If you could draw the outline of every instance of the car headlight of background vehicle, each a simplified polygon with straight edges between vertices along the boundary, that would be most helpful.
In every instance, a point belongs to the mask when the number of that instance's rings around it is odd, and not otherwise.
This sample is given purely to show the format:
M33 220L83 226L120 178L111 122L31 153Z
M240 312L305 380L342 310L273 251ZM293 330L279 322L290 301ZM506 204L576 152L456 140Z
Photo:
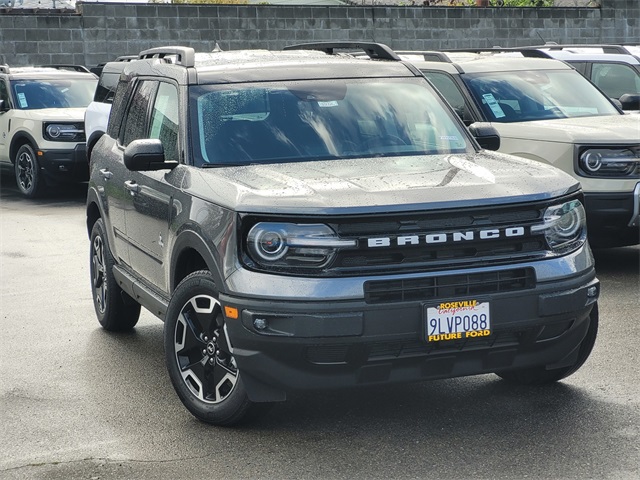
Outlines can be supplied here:
M259 222L252 227L247 235L246 246L250 258L261 268L282 270L290 269L294 270L307 269L319 269L328 265L338 250L342 248L350 248L356 246L356 240L343 240L337 237L336 233L328 226L323 224L304 224L265 222Z
M587 233L586 222L586 213L582 203L578 200L572 200L562 204L550 206L545 210L542 224L532 226L532 232L537 232L544 233L547 242L552 251L559 253L577 248L585 242Z
M640 146L628 148L585 148L580 151L578 161L578 173L584 176L597 177L612 177L616 178L625 177L640 177Z
M84 125L81 123L68 123L52 122L50 123L44 123L43 128L43 138L49 141L59 141L76 142L85 141Z

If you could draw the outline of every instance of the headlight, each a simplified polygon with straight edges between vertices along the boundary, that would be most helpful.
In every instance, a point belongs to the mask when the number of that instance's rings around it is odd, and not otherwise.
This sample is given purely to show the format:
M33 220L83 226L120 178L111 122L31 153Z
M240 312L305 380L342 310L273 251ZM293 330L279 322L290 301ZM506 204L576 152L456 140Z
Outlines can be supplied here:
M544 223L539 225L532 226L532 232L543 232L546 240L550 248L554 251L567 251L578 247L583 244L586 238L586 216L584 208L581 202L577 200L573 200L559 205L555 205L547 208L544 214Z
M247 235L247 249L252 260L262 267L271 268L321 268L328 264L338 249L356 246L356 240L341 240L329 226L322 224L302 224L261 222L253 226Z
M63 141L76 142L85 141L84 126L80 123L69 124L57 123L45 123L43 135L46 140L53 141Z
M631 177L640 175L640 147L635 148L617 149L593 148L587 149L582 151L579 157L579 173L586 176L603 177Z

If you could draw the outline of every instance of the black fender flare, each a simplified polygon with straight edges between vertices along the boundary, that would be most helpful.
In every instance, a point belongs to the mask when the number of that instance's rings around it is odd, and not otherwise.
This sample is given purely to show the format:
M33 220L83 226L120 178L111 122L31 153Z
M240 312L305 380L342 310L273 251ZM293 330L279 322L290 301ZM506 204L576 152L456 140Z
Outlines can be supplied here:
M15 162L15 155L17 154L18 146L29 142L34 149L38 149L38 145L36 141L32 135L28 131L24 130L18 130L12 137L9 146L9 157L12 164ZM26 138L26 142L21 141Z
M177 234L173 247L171 255L171 259L169 285L169 292L172 293L175 289L177 285L176 278L176 272L179 268L177 263L181 253L188 249L192 249L197 252L207 265L207 269L211 272L219 293L223 293L225 289L222 274L219 268L220 257L209 247L209 243L198 233L193 230L183 230Z

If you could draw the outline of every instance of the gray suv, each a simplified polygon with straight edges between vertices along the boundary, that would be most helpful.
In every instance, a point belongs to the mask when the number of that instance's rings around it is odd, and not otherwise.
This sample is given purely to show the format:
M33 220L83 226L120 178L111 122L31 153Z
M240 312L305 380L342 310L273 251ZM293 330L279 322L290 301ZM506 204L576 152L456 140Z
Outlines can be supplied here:
M164 321L164 353L170 378L182 403L198 420L227 426L251 417L294 391L365 386L488 373L493 372L510 382L537 384L557 381L575 372L588 358L597 337L599 284L587 240L582 192L577 181L555 168L482 149L479 144L496 149L500 141L492 127L477 127L474 137L422 74L384 45L364 43L295 45L283 51L236 51L199 54L187 47L162 47L141 52L138 60L127 65L119 80L107 130L93 148L87 206L91 281L95 310L100 324L110 332L134 328L142 306ZM340 52L357 47L368 53L365 60Z

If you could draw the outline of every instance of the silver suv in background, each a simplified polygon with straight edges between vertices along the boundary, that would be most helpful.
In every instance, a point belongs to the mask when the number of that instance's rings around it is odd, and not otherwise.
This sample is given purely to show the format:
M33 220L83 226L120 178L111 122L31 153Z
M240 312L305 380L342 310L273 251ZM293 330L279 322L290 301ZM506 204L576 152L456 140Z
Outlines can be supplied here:
M640 244L640 115L626 115L606 96L571 66L561 61L548 58L526 58L500 49L489 51L456 51L398 52L403 59L412 62L438 89L468 125L490 124L498 131L501 141L499 151L554 165L580 181L584 191L590 239L593 246L604 247Z
M640 47L629 45L581 45L545 44L544 46L527 48L526 50L535 49L553 58L563 61L571 65L599 88L609 97L619 101L623 110L636 113L640 112Z

